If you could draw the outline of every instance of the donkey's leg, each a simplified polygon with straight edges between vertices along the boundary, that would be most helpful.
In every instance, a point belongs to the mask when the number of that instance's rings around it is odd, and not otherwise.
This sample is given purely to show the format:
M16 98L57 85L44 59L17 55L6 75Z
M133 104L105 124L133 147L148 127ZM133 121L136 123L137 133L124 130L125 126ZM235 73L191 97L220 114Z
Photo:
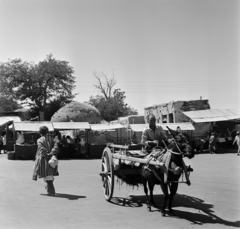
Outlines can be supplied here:
M165 216L165 211L166 205L168 198L169 194L168 193L168 185L166 184L162 184L160 185L162 190L162 191L164 195L164 200L161 208L162 216Z
M178 183L171 183L169 186L170 191L169 200L168 208L170 213L173 213L172 206L173 199L176 193L177 193L178 187Z
M148 211L151 211L151 206L150 201L148 195L147 181L144 177L143 180L143 184L144 190L146 197L147 201L147 205Z
M148 185L150 192L150 204L153 206L155 206L155 203L153 198L153 194L154 184L148 181Z

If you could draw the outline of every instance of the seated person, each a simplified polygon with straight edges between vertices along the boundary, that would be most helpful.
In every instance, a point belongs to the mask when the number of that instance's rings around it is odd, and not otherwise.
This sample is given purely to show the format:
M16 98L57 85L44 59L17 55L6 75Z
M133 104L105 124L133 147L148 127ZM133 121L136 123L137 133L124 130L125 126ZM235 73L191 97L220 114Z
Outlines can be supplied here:
M162 145L162 141L167 137L165 132L161 126L157 126L156 123L156 119L154 115L155 114L150 114L148 118L149 126L148 126L143 130L141 142L145 147L146 152L147 151L151 151L155 146L159 146ZM163 146L165 147L164 144Z
M17 137L16 144L19 145L24 144L25 140L24 136L21 132L17 132Z

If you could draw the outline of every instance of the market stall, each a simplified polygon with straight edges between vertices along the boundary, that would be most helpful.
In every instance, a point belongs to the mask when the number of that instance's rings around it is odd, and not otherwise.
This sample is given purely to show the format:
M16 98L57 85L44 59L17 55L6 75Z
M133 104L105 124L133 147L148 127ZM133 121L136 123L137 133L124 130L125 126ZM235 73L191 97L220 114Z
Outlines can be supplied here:
M232 147L233 138L234 138L238 129L238 125L240 122L240 110L236 109L209 109L205 110L189 111L183 113L187 116L192 120L194 124L207 123L209 123L210 126L208 132L208 137L209 137L212 131L217 132L219 149L220 148ZM214 131L214 126L216 126L218 131Z
M55 132L59 132L61 136L59 147L59 157L62 158L76 158L89 155L89 146L88 133L91 128L88 122L52 122L53 127L55 131Z
M20 117L16 116L1 116L0 119L0 133L2 137L6 138L6 140L5 151L7 152L12 151L10 152L14 151L13 133L12 129L12 125L14 121L21 122L21 121Z
M90 124L91 128L91 130L89 134L89 147L90 157L93 158L101 158L102 154L103 151L106 146L107 143L111 142L113 143L118 138L118 134L117 130L120 129L124 128L123 125L119 124L120 123L111 124L105 123L107 124Z
M13 123L13 127L14 135L13 133L14 139L14 146L15 158L18 159L34 159L36 154L37 148L37 138L39 137L38 132L39 134L39 128L42 126L47 126L50 132L54 132L53 126L51 122L36 122L24 121L22 122L15 122ZM22 143L17 143L16 135L17 132L22 134L24 138L24 142Z

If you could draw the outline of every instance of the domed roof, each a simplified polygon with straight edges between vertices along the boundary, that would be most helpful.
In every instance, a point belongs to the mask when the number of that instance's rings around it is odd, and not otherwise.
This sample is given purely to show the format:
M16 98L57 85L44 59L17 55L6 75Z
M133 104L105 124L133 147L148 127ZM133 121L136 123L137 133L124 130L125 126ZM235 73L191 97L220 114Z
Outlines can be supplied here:
M67 122L71 120L74 122L88 122L93 124L94 123L100 123L100 122L102 119L100 114L97 108L93 107L93 106L86 103L74 102L72 102L61 108L52 116L51 121L54 122Z

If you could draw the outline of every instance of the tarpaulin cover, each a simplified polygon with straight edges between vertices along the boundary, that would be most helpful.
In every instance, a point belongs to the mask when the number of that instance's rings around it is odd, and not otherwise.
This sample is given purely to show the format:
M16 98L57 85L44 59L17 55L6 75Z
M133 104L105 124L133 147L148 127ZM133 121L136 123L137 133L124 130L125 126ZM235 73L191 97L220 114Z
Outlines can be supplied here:
M90 124L92 130L96 131L107 130L119 129L124 128L124 126L118 123L114 124Z
M192 123L188 122L183 122L185 123L160 123L162 124L157 123L156 125L160 125L164 130L168 130L167 127L167 125L170 129L175 130L179 127L180 129L185 131L188 130L195 130L194 125L193 127ZM142 132L147 125L148 127L148 124L131 124L129 125L131 130L137 132Z
M52 122L53 128L57 130L71 130L90 129L90 124L87 122Z
M183 112L183 113L195 122L197 123L206 122L226 121L233 120L240 121L240 110L234 109L208 109L206 110L202 110Z
M3 116L1 117L0 118L0 131L6 128L6 126L9 126L10 125L15 121L21 122L21 120L19 116Z
M38 132L40 127L43 126L47 126L49 130L50 131L54 131L54 130L53 126L51 122L43 122L45 121L39 122L34 122L24 121L22 122L15 122L13 123L15 131L25 131Z
M1 117L0 118L0 125L3 125L9 121L14 121L21 122L21 120L19 116L3 116Z

